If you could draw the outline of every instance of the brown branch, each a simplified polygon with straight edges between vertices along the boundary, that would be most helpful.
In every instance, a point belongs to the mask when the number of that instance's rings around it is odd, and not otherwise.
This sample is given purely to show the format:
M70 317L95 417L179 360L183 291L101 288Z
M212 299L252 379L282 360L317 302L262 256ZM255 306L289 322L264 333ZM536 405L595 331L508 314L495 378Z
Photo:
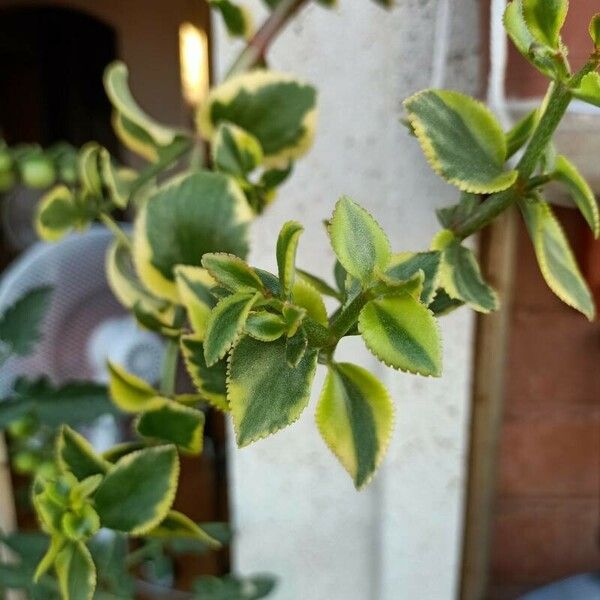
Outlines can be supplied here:
M281 0L260 28L248 42L246 46L232 65L227 73L226 78L246 71L252 68L258 64L263 60L270 45L289 21L303 6L308 4L311 0Z

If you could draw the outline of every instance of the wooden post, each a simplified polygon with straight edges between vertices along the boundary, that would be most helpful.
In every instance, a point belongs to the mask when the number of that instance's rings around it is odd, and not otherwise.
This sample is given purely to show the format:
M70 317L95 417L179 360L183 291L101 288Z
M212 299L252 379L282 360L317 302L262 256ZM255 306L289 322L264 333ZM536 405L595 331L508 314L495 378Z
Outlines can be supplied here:
M515 211L511 209L481 234L481 263L485 277L498 292L501 304L499 312L488 315L482 315L478 318L476 336L468 479L463 545L462 571L460 600L485 600L489 569L493 511L498 457L498 449L502 420L504 393L504 376L515 262L517 222Z

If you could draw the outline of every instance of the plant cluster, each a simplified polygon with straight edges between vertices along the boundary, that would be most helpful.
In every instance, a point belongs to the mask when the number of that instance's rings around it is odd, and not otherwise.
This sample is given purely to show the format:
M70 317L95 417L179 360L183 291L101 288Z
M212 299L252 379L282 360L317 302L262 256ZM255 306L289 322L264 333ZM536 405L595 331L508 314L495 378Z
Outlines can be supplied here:
M41 200L36 225L43 239L55 240L98 219L116 234L105 263L108 280L116 296L142 326L164 336L168 344L159 388L111 363L110 396L119 409L134 416L136 439L99 455L80 434L66 426L61 429L56 448L57 475L36 477L33 496L41 525L53 541L37 570L38 578L51 568L55 570L63 598L92 597L96 578L88 543L101 526L134 537L189 537L212 543L209 534L171 507L179 476L179 453L196 454L202 451L205 405L231 414L239 447L246 446L294 423L308 405L317 364L328 370L315 411L320 434L360 490L371 480L385 453L392 431L394 405L382 383L362 366L335 361L336 348L345 337L360 335L371 352L385 365L414 374L439 377L443 369L438 317L465 305L485 314L498 308L497 294L483 278L475 253L463 242L513 206L523 214L544 279L557 296L592 320L594 303L563 232L542 189L551 180L564 184L597 238L600 224L595 196L573 163L557 153L551 140L573 97L600 106L600 14L591 20L591 57L581 69L572 72L560 34L567 12L568 0L512 0L505 13L505 27L516 48L551 81L544 102L507 133L483 104L458 92L428 89L405 100L406 122L435 172L460 191L460 202L437 213L442 228L426 251L393 251L384 231L366 210L348 197L341 197L326 227L336 259L333 285L295 266L303 227L293 220L284 224L276 242L277 274L246 263L249 224L272 202L295 162L310 149L316 126L317 94L314 87L296 77L266 69L263 58L269 41L305 2L300 0L270 0L272 12L264 26L253 36L222 84L215 86L198 109L195 132L164 126L145 113L129 92L126 66L118 61L106 70L105 87L114 109L114 129L124 145L149 161L139 174L119 166L104 148L91 142L78 153L78 181L56 186ZM230 0L212 0L232 35L251 36L249 13ZM181 355L196 390L191 395L175 389L175 372ZM132 235L120 228L110 213L126 207L136 213ZM327 313L324 295L336 302L336 309ZM203 144L210 145L210 157L201 161Z

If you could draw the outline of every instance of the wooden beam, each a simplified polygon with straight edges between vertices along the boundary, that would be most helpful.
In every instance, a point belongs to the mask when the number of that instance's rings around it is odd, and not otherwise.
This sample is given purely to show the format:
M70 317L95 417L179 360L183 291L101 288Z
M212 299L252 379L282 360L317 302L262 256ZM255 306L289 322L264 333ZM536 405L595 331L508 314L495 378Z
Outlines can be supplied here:
M490 315L480 315L477 321L475 350L467 492L464 531L460 600L485 600L489 569L499 440L502 422L504 395L504 378L515 264L517 221L514 211L510 211L482 233L480 257L484 275L497 291L501 302L500 310Z

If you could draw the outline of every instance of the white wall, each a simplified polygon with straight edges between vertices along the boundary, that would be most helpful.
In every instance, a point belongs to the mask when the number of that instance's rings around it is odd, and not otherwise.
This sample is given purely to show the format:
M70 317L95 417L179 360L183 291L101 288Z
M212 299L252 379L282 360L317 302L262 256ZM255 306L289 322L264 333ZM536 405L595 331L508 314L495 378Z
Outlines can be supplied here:
M232 509L238 530L234 552L235 567L242 572L267 571L281 576L279 600L451 600L455 595L459 554L469 396L473 319L465 309L443 320L445 374L441 380L426 379L381 369L358 342L346 343L341 354L383 375L398 407L395 432L381 473L366 491L358 493L319 437L313 419L315 398L299 422L273 437L241 451L231 449ZM344 192L365 205L387 229L396 250L426 249L437 227L432 209L455 201L456 194L430 171L417 145L400 124L402 99L431 83L437 0L399 0L394 11L385 12L368 0L340 0L341 9L332 12L311 5L272 48L270 65L299 74L316 84L320 91L320 120L317 143L309 156L300 162L290 183L285 187L276 205L254 227L253 263L274 269L274 244L280 225L291 217L304 223L307 230L301 242L300 265L329 278L333 260L321 221L330 214L337 198ZM443 73L448 87L474 92L478 89L479 3L475 0L450 0L448 61ZM218 68L221 73L237 47L218 28ZM258 14L260 1L249 2ZM314 389L317 396L322 373Z

